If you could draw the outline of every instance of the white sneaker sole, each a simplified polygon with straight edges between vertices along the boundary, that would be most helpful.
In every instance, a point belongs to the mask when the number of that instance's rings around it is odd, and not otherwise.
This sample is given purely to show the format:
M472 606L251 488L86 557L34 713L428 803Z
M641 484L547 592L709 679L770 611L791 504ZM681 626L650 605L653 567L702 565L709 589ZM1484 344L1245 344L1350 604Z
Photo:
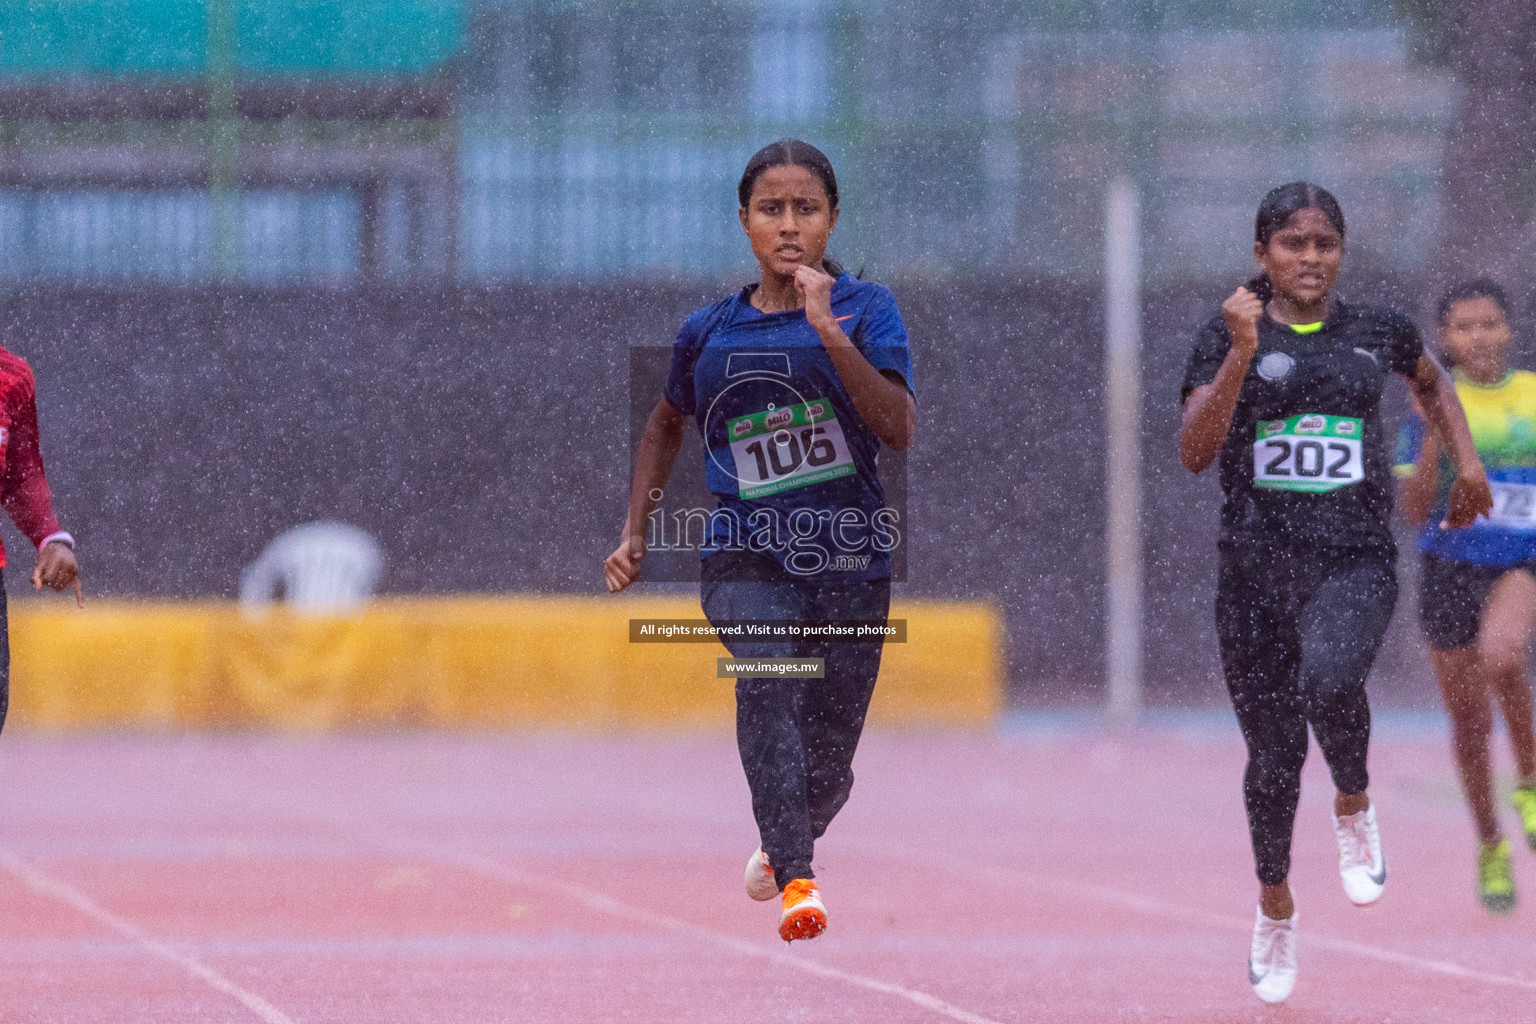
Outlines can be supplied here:
M1296 980L1296 973L1282 974L1271 973L1263 976L1257 975L1250 960L1249 969L1249 980L1255 994L1260 1000L1268 1004L1277 1004L1286 1000L1293 991Z
M747 864L744 877L746 893L753 900L763 902L770 900L779 895L779 891L774 874L760 848L752 855Z
M1364 907L1379 901L1384 892L1384 883L1386 879L1386 864L1384 863L1375 875L1369 873L1364 869L1353 869L1347 874L1341 874L1341 882L1346 895L1354 905Z

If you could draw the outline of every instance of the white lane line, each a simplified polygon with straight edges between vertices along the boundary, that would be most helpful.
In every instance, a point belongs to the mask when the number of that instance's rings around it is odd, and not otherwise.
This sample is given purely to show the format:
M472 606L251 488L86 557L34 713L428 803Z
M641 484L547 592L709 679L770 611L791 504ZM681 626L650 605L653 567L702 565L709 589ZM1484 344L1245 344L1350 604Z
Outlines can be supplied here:
M1000 1024L996 1021L956 1006L925 992L838 969L822 963L766 948L755 943L676 918L621 903L599 892L574 883L538 874L484 857L434 848L430 853L432 859L449 862L474 872L508 883L554 889L593 910L645 925L695 937L744 956L761 959L885 995L900 998L962 1024Z
M369 828L355 823L339 827L334 816L314 815L349 841L384 847L403 854L458 866L466 870L510 884L552 888L596 911L650 926L694 937L748 957L765 960L878 993L903 999L961 1024L997 1024L1001 1022L971 1012L922 991L860 975L772 949L679 919L623 904L595 890L557 878L537 874L492 859L439 846L407 842L393 837L380 837ZM293 814L292 802L269 801L274 810L284 814Z
M926 992L848 972L814 961L794 956L679 919L623 904L600 892L560 879L538 874L482 856L430 844L411 843L394 837L381 837L368 826L357 824L340 825L333 815L312 814L348 841L364 843L451 865L506 883L554 889L598 912L700 939L744 956L765 960L878 993L899 998L962 1024L1001 1024L994 1020L958 1007ZM266 801L276 813L294 814L291 801Z
M137 925L108 911L71 886L25 863L7 850L0 850L0 863L32 890L59 900L130 940L148 953L175 964L216 990L239 1001L266 1024L296 1024L292 1019L258 996L240 987L201 962L185 955L150 935Z
M1225 915L1192 909L1108 887L1071 881L1019 870L969 862L962 859L943 858L942 866L946 871L964 873L979 879L1009 886L1025 886L1052 891L1068 897L1087 898L1116 908L1156 917L1250 934L1253 922ZM1475 970L1454 962L1426 958L1364 943L1304 931L1300 934L1302 943L1356 955L1395 965L1480 983L1536 991L1536 980ZM939 865L938 859L913 855L906 860L921 859ZM890 855L887 847L881 854Z

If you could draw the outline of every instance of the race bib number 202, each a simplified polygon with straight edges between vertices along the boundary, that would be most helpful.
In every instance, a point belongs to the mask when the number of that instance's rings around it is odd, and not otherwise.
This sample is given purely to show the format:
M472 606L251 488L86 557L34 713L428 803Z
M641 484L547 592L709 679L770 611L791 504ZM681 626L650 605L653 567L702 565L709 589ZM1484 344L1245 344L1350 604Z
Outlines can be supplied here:
M1254 483L1257 488L1321 494L1360 483L1364 478L1362 441L1363 423L1361 419L1313 414L1304 414L1281 420L1260 421L1257 425L1257 436L1253 447Z
M856 472L849 446L829 402L822 398L743 416L729 421L727 428L741 499L757 498L842 477Z

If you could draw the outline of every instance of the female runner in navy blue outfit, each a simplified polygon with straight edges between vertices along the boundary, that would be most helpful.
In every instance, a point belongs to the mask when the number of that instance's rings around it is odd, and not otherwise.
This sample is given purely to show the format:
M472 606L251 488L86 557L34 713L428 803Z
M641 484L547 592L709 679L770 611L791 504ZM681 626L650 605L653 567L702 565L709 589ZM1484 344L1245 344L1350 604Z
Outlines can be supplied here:
M738 187L739 217L761 268L761 281L689 316L678 336L665 392L650 415L637 457L628 514L619 545L604 563L607 586L616 593L636 581L645 552L646 524L679 450L687 417L694 417L708 454L705 477L717 501L703 548L701 596L705 614L718 627L746 620L792 623L833 620L886 621L892 560L901 525L887 506L877 471L878 447L907 448L916 422L906 330L889 290L854 278L824 256L839 214L836 179L825 155L806 143L787 139L764 148L750 160ZM762 843L746 867L747 893L762 901L782 893L780 935L787 941L821 934L828 919L811 871L812 847L850 794L851 764L878 673L881 641L839 642L727 638L733 658L823 658L824 678L741 677L736 685L738 743Z

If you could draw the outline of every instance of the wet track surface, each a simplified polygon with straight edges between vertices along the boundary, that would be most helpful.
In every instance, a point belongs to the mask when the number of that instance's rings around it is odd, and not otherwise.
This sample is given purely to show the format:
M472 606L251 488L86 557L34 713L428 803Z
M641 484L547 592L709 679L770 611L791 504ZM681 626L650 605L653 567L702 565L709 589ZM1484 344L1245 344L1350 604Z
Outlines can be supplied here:
M1302 978L1284 1009L1262 1008L1247 986L1244 962L1256 894L1240 800L1241 749L1233 727L1166 724L1121 738L1071 725L974 735L873 734L859 753L854 796L817 851L832 927L822 939L787 946L775 937L776 909L745 898L740 871L756 840L732 739L357 735L336 737L8 735L0 746L0 1020L17 1021L491 1022L496 1021L1054 1021L1464 1021L1524 1018L1536 995L1536 941L1526 908L1492 919L1473 900L1474 842L1442 734L1434 728L1382 729L1372 753L1373 787L1392 875L1382 903L1360 911L1345 900L1334 867L1327 777L1315 748L1308 765L1292 872L1301 916ZM1536 904L1536 856L1519 849L1515 868L1529 904Z

